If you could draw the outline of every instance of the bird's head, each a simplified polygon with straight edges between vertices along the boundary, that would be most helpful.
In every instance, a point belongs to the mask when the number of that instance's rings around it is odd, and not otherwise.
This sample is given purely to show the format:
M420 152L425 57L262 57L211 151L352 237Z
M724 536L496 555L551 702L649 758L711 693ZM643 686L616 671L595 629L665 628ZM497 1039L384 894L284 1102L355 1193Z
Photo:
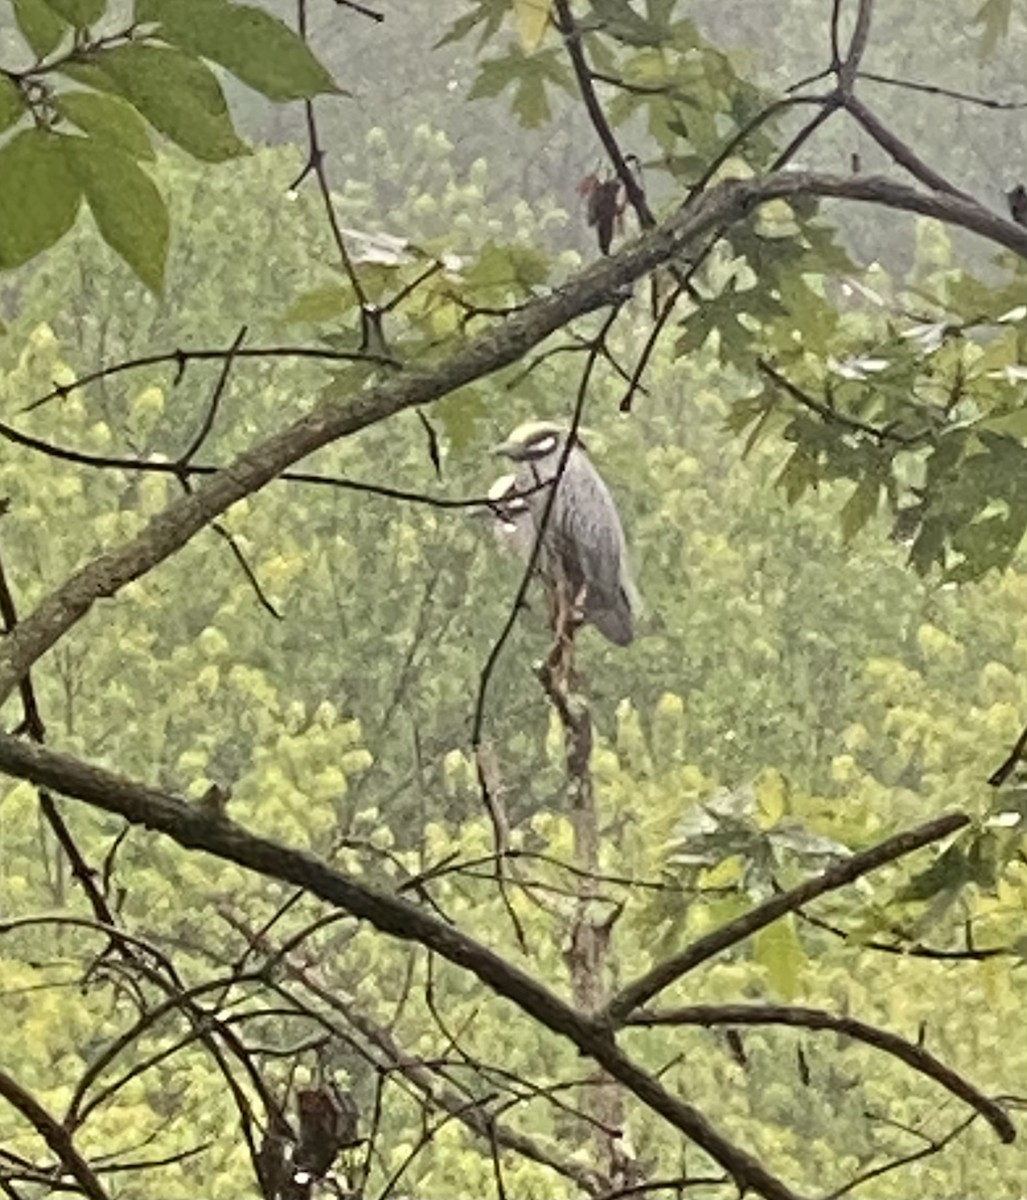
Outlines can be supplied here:
M493 454L507 457L518 462L540 462L559 454L570 432L563 426L557 423L546 421L530 421L519 426L502 442L492 448ZM580 437L575 436L575 445L583 446Z

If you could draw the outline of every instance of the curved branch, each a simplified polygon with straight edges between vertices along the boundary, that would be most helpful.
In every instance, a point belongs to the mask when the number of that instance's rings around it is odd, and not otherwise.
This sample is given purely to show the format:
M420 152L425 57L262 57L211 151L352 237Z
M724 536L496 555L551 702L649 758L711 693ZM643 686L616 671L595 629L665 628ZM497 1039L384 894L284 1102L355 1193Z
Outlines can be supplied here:
M641 1012L629 1016L627 1024L648 1027L679 1025L719 1026L762 1025L774 1024L816 1030L830 1030L872 1046L897 1058L913 1069L930 1078L972 1107L989 1122L1004 1143L1012 1143L1016 1138L1016 1129L1005 1110L995 1101L982 1093L967 1080L923 1048L891 1032L849 1017L839 1016L823 1010L797 1006L725 1004L721 1005L696 1005L654 1012Z
M868 71L860 70L857 74L857 78L871 82L963 102L997 111L1015 111L1027 108L1027 101L1004 101L977 94Z
M962 813L950 813L892 837L837 863L798 886L782 893L697 940L680 953L660 963L624 987L611 1001L607 1009L608 1019L615 1025L624 1023L633 1011L697 966L817 897L842 887L880 867L944 837L969 824L971 819Z
M91 1200L111 1200L91 1167L75 1148L70 1134L36 1099L7 1074L0 1069L0 1094L29 1121L58 1158L64 1171L75 1179L82 1193Z
M183 464L163 458L144 459L130 456L94 454L59 445L23 432L0 420L0 437L22 448L71 464L99 470L120 470L169 475L185 480L193 476L212 476L224 468L213 464L193 463ZM276 477L276 481L334 488L444 510L485 509L495 504L488 496L457 497L453 498L433 495L345 477L298 471L283 471ZM524 498L541 489L533 488L509 493L507 499Z
M906 170L921 183L935 191L968 200L972 199L967 193L957 188L927 164L901 139L883 124L867 106L854 95L848 93L844 100L844 108L895 162Z
M554 10L557 28L565 41L586 110L597 134L642 228L649 229L656 225L656 219L648 203L645 193L628 164L595 92L593 81L595 77L586 61L581 32L572 16L568 0L555 0Z
M947 194L929 194L883 179L782 172L761 179L725 181L671 216L663 225L570 279L563 287L525 304L519 311L474 339L434 369L412 369L357 394L340 395L330 387L310 412L241 454L233 463L214 474L193 495L181 498L156 515L138 535L87 563L40 603L0 647L0 705L8 697L26 671L90 610L96 601L110 597L170 556L236 501L259 490L288 467L327 444L415 406L429 404L512 363L577 316L619 301L629 286L713 230L746 218L761 202L806 195L850 199L918 213L973 231L1027 258L1027 230L967 199Z
M185 848L202 850L271 878L293 884L373 925L378 931L403 940L418 942L448 961L471 972L497 994L511 1001L550 1031L566 1038L626 1087L636 1097L694 1142L732 1176L741 1191L752 1190L769 1200L799 1200L791 1188L765 1168L756 1158L723 1136L700 1111L674 1095L619 1048L606 1024L581 1014L538 981L473 938L410 903L357 882L307 852L286 848L172 795L5 734L0 734L0 771L45 786L166 835Z
M319 347L297 346L272 346L243 348L209 348L189 350L176 349L123 361L101 368L78 377L67 384L57 384L50 391L27 404L20 411L31 412L56 399L63 399L78 389L116 375L153 366L175 365L174 384L179 383L189 362L223 362L227 359L305 359L329 363L365 362L374 365L398 369L402 367L401 361L386 355L357 351L344 351Z

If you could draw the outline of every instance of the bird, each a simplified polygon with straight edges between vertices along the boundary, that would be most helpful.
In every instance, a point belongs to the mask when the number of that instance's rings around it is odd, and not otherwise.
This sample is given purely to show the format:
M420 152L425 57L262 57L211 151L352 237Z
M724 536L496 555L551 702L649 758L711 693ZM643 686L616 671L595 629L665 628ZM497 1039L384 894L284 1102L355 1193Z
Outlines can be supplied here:
M539 572L553 594L562 589L565 599L578 610L579 620L593 625L613 645L628 646L635 638L635 618L641 614L642 603L631 573L625 536L615 502L577 434L573 435L562 476L557 480L558 468L572 432L557 423L531 420L515 428L505 440L493 448L493 453L510 459L518 465L513 480L517 490L531 494L500 502L501 523L514 527L505 533L521 554L529 554L547 506L550 488L543 485L556 481L556 492L540 547ZM522 549L526 536L520 531L530 518L531 534L527 551ZM507 482L503 497L511 490Z

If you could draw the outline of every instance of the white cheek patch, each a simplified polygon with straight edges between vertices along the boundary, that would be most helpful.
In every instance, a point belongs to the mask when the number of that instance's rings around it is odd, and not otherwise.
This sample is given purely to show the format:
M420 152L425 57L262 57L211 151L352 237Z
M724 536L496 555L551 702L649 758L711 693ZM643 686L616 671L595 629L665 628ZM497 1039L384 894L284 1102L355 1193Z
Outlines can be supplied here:
M531 453L536 456L543 456L549 454L552 450L556 448L557 440L554 436L549 435L531 444Z

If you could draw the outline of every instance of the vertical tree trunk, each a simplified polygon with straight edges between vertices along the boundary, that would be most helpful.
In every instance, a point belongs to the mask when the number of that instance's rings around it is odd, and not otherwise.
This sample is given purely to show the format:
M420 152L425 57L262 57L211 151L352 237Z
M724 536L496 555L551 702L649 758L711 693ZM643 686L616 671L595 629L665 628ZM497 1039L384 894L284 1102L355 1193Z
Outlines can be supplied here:
M582 1013L598 1013L609 997L610 936L619 910L611 910L608 902L600 898L597 880L600 872L600 831L591 766L593 731L590 711L585 696L571 688L579 683L573 670L573 635L564 624L552 653L539 672L541 682L563 725L567 782L568 815L573 829L574 861L580 872L564 958L568 968L573 1002ZM607 1176L611 1190L639 1181L638 1168L624 1136L624 1107L622 1093L604 1073L598 1072L582 1090L578 1106L590 1121L586 1134L595 1146L595 1166Z

